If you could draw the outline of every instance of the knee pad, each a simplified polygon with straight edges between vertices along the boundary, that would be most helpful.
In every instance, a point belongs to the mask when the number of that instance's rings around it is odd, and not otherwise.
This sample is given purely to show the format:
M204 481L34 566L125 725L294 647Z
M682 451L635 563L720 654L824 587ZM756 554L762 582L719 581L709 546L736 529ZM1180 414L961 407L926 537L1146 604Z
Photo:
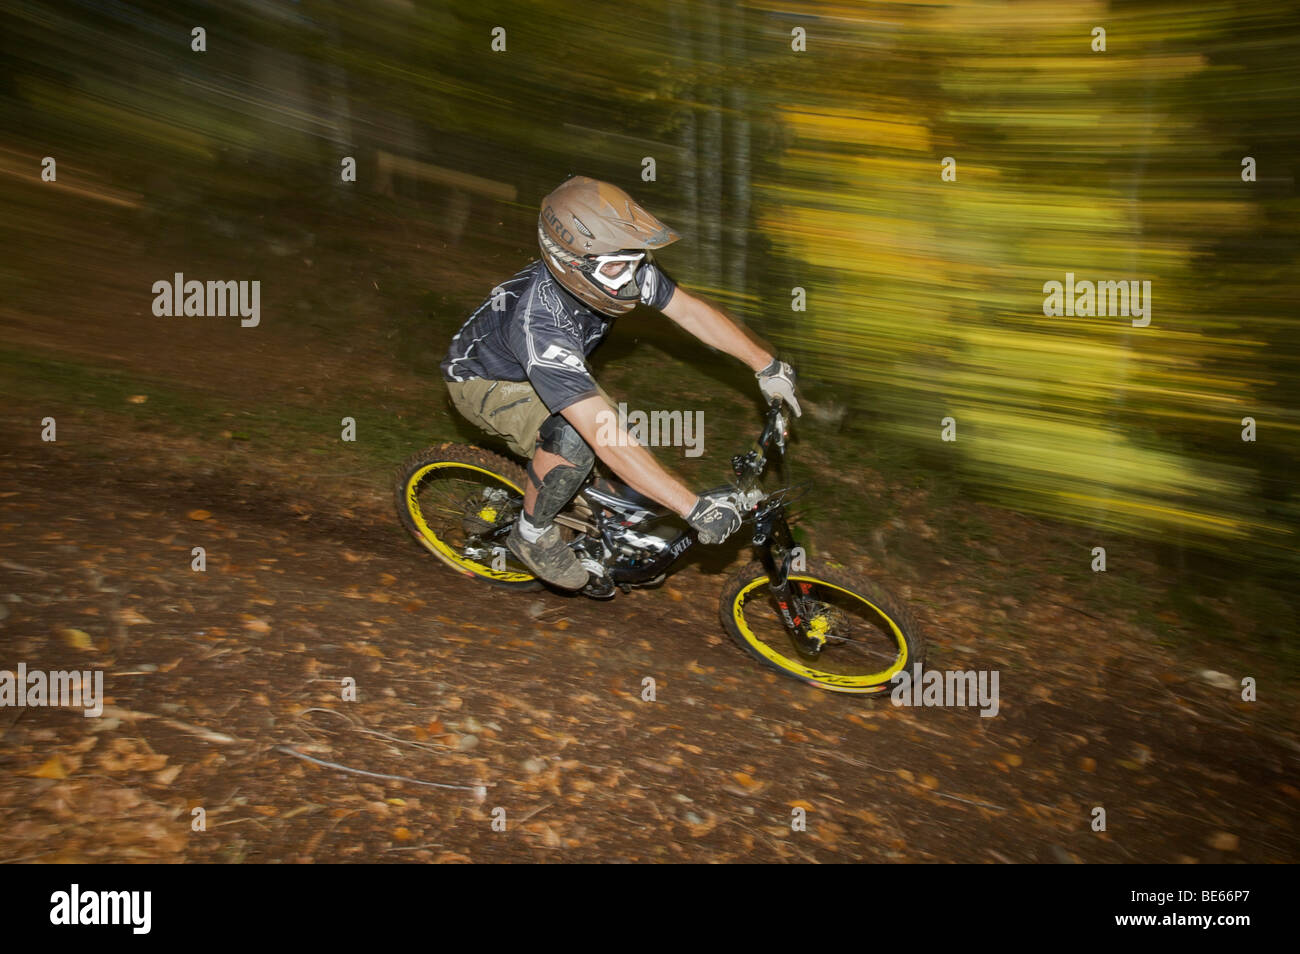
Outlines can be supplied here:
M574 495L592 468L596 455L569 422L557 414L547 419L539 429L538 448L560 457L569 463L555 465L542 480L538 480L531 460L527 468L529 476L538 486L538 494L530 522L538 526L548 525Z
M539 429L538 446L552 454L558 455L585 472L589 470L595 459L594 453L573 426L560 415L555 414L545 420Z

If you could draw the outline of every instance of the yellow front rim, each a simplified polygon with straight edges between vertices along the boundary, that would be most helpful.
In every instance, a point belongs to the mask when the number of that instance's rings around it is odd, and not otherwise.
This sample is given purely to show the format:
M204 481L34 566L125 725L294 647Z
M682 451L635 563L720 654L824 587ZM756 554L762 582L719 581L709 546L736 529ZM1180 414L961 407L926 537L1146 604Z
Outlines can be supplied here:
M897 644L898 656L892 665L876 673L857 675L843 675L813 668L796 659L786 657L758 638L747 624L744 615L744 603L753 590L768 583L768 577L764 576L750 582L736 595L732 609L733 619L742 638L756 653L776 666L799 677L840 691L866 693L884 691L895 674L906 668L909 662L909 652L906 639L898 625L888 614L861 595L826 581L807 576L791 575L788 579L793 582L809 582L841 592L871 608L889 626L889 634ZM824 620L814 618L811 629L816 637L824 639L826 624Z
M536 579L532 574L509 570L498 570L463 556L438 537L427 524L418 501L418 488L423 479L434 470L454 468L474 471L493 478L522 496L524 491L509 480L487 469L470 464L454 461L440 461L421 467L408 478L405 494L407 510L420 533L422 542L430 549L454 567L471 576L479 576L502 582L528 582ZM487 513L492 508L485 508L479 515Z

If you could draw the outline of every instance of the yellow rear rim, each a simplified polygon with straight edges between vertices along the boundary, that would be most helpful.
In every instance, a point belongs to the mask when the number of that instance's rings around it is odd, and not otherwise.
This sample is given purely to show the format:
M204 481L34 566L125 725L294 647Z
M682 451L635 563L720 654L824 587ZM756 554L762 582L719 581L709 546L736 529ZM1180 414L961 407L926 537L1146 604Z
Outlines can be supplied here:
M527 582L536 579L532 574L509 570L499 570L463 556L437 536L429 526L424 517L418 501L418 488L423 479L433 471L454 468L473 471L493 478L522 496L524 491L508 479L487 469L470 464L454 461L440 461L423 466L408 478L405 493L407 510L420 533L422 543L429 549L452 566L471 576L479 576L501 582ZM495 520L497 514L494 508L486 507L477 513L483 520Z
M898 656L890 666L878 672L858 675L839 674L813 668L799 660L781 654L756 636L745 620L744 605L750 593L769 582L765 575L748 583L735 597L732 608L732 615L738 631L753 651L776 666L801 678L841 692L869 693L882 691L887 688L893 676L907 667L910 655L905 637L898 625L887 613L861 595L826 581L807 576L791 575L787 578L793 582L809 582L841 592L869 607L888 625L888 634L898 646ZM829 625L824 617L812 617L809 634L823 642Z

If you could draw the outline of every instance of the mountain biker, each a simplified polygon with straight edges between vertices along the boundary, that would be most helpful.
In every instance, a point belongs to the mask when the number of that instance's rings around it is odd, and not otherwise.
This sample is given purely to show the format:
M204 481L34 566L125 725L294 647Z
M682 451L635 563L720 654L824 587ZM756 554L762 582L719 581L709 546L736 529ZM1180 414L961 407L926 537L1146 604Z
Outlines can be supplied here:
M658 310L701 341L744 362L754 371L766 399L781 398L800 416L793 369L754 343L721 312L677 286L652 260L651 251L669 245L680 237L615 185L577 175L564 182L542 201L537 237L543 254L493 291L456 333L441 367L453 404L463 416L489 433L504 437L512 450L529 460L523 513L505 541L510 550L539 577L560 588L576 590L589 579L577 556L562 540L554 518L569 503L599 457L626 485L681 515L707 545L720 543L740 526L741 514L726 489L695 494L670 474L618 424L617 440L597 440L601 422L616 419L609 399L584 362L619 317L641 302Z

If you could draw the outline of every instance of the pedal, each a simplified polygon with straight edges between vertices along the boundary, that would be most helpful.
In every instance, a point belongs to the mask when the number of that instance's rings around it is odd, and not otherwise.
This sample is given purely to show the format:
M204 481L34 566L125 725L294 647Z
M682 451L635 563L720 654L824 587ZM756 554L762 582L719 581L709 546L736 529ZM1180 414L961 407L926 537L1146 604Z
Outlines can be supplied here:
M617 591L614 583L606 577L589 577L589 583L579 592L583 595L593 599L602 600L612 599Z
M581 561L583 567L588 573L588 582L579 593L593 599L604 600L612 598L615 594L614 585L607 574L604 566L600 562L582 554Z

